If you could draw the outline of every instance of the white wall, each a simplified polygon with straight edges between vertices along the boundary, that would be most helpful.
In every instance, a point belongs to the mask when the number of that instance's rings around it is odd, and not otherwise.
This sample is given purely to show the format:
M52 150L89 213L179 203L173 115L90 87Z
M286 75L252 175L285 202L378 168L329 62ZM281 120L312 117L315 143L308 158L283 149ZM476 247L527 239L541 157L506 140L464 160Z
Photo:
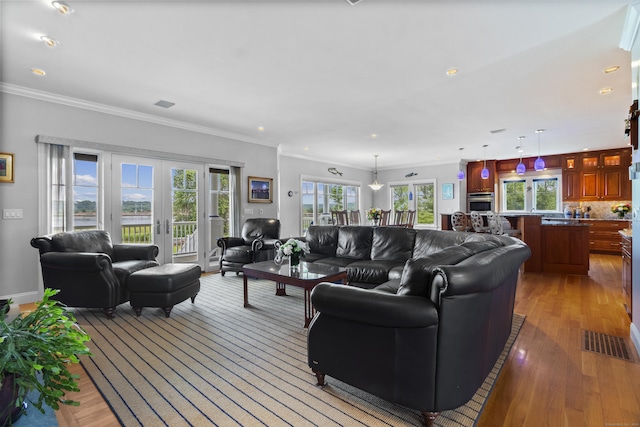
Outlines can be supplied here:
M301 230L301 200L300 196L302 177L323 180L327 182L344 182L362 186L361 196L361 213L363 221L367 209L372 206L373 191L367 186L373 179L372 171L364 170L292 157L281 155L280 159L279 172L281 186L280 190L280 216L282 227L281 236L285 237L294 236L300 236ZM344 175L340 176L330 173L327 169L335 166ZM293 195L289 198L288 191L292 191Z
M131 146L145 149L228 160L245 163L242 184L242 208L254 208L254 216L277 217L278 193L274 194L274 204L247 203L247 176L272 177L276 186L277 152L276 148L247 143L151 123L0 92L0 151L15 154L15 183L0 183L0 209L23 209L24 218L20 220L0 220L0 298L12 298L18 303L31 301L40 296L39 281L39 263L37 250L29 246L30 239L38 234L37 201L37 152L35 140L37 134L122 146ZM259 209L263 209L263 215L258 215Z
M458 210L466 211L466 179L461 181L457 180L457 174L460 166L456 163L450 164L404 168L391 170L378 170L378 180L385 185L382 189L375 193L373 202L375 206L385 210L392 208L392 196L389 186L389 182L396 184L409 182L418 183L425 180L435 179L437 196L436 203L436 216L438 223L438 228L441 228L440 219L440 214L445 213L451 213ZM454 189L454 199L450 200L443 200L442 195L441 186L445 183L453 183ZM417 175L407 178L404 175L414 171Z

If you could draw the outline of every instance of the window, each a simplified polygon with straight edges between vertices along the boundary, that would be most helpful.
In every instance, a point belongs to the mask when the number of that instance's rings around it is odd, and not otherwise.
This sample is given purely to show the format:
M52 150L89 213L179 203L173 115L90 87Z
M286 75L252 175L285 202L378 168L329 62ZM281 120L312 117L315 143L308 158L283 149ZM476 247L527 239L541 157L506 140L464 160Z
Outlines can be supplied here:
M390 185L392 208L393 212L397 211L416 210L416 225L431 227L436 227L435 204L435 180L429 180L413 183Z
M302 182L301 201L302 205L301 209L302 215L302 232L304 233L312 223L322 225L326 225L331 223L331 210L359 210L359 197L360 187L356 185L334 183L316 182L306 180Z
M544 177L533 177L513 179L507 178L501 179L502 197L501 211L533 211L540 212L559 211L561 202L561 187L560 176L555 175Z

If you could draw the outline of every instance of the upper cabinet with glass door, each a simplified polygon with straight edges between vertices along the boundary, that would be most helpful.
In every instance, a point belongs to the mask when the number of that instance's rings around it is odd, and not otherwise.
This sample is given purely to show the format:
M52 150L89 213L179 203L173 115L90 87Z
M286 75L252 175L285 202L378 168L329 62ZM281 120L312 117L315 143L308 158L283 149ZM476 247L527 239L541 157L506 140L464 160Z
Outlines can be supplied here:
M614 200L626 200L631 198L630 187L628 180L628 170L631 160L631 148L623 148L614 150L598 151L563 155L563 201L591 201Z

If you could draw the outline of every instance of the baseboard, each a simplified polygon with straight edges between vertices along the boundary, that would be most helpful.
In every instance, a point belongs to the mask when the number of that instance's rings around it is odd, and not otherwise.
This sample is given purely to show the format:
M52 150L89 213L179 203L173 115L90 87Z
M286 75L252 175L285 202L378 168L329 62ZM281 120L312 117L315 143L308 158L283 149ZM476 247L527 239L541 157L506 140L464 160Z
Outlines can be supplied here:
M41 295L36 291L31 291L33 292L28 292L15 294L11 295L0 296L0 299L11 299L13 304L19 304L30 303L35 302L41 299Z
M630 336L634 346L638 354L640 354L640 332L634 323L631 323L630 328Z

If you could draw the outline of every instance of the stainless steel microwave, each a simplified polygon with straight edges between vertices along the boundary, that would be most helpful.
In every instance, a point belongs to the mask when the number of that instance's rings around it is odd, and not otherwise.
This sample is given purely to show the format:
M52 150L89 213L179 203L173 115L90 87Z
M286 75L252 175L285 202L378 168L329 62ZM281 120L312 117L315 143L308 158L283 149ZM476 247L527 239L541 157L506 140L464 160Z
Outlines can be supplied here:
M478 212L495 211L495 194L492 192L481 192L479 193L469 193L467 196L467 212L478 211Z

